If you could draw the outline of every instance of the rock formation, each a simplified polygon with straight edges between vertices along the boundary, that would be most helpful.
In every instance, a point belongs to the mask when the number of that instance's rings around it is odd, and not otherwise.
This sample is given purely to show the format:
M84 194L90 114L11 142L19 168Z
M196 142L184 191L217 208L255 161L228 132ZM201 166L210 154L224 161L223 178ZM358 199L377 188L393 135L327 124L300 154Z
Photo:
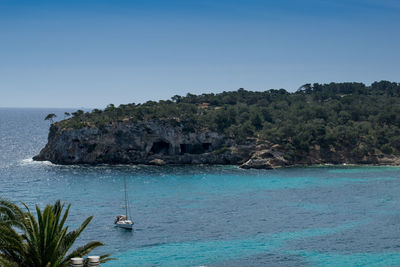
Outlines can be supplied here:
M142 122L113 122L103 129L92 127L86 127L78 129L64 129L55 124L51 126L47 144L34 159L40 161L46 160L58 164L152 164L156 165L173 164L239 164L244 161L242 151L232 151L226 148L231 146L232 140L218 133L205 131L187 132L182 126L159 120Z
M159 166L169 164L224 164L239 165L244 168L270 169L298 165L303 166L321 164L359 164L400 165L400 157L393 155L386 155L379 152L362 157L358 157L344 148L322 148L318 146L311 147L308 152L298 151L294 156L284 146L255 140L250 141L246 144L237 144L231 139L219 133L205 130L188 131L180 124L175 124L170 121L156 120L148 121L125 121L113 122L100 129L96 127L65 128L56 123L51 126L47 144L34 159L38 161L49 161L56 164L146 164Z

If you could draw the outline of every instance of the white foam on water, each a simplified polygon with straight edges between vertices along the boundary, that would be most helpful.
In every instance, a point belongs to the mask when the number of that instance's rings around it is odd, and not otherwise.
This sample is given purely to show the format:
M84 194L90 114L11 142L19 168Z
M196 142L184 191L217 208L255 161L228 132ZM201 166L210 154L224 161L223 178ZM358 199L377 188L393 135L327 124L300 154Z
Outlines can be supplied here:
M29 163L33 162L33 159L31 158L27 158L29 159L24 159L23 158L22 163Z
M34 161L33 158L29 158L21 160L21 165L56 165L54 164L49 161Z

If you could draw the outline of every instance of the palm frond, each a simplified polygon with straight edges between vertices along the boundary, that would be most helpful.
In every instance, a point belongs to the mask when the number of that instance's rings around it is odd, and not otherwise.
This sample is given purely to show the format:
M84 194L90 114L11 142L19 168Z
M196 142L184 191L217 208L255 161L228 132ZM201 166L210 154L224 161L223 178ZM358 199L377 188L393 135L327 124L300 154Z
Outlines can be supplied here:
M37 204L35 207L36 215L35 217L26 204L22 203L26 210L25 212L15 204L5 199L0 198L0 266L12 267L17 266L41 266L56 267L69 266L71 257L82 257L88 254L94 249L103 245L101 242L93 241L77 248L67 255L76 240L85 229L93 218L92 216L86 218L77 229L68 232L68 226L65 225L71 205L68 205L65 209L65 204L58 200L52 205L47 205L42 211ZM100 256L100 262L103 263L113 259L108 254Z

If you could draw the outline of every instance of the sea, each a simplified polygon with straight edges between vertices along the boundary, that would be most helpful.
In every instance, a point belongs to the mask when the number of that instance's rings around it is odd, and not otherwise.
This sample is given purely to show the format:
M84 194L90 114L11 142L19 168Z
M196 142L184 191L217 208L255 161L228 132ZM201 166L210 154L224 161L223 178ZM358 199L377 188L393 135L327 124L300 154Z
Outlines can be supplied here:
M33 209L35 204L42 208L59 199L71 205L68 223L70 229L76 228L89 216L95 217L77 242L77 246L96 239L105 245L93 251L91 255L109 254L118 259L101 265L106 267L119 266L400 266L400 167L352 166L322 166L268 170L244 170L234 166L146 166L140 165L64 166L31 160L46 143L50 123L43 118L49 113L56 113L59 119L63 119L63 112L74 110L0 108L0 196L19 203L23 202ZM124 213L124 178L126 178L128 196L134 222L134 230L130 231L114 227L114 216Z

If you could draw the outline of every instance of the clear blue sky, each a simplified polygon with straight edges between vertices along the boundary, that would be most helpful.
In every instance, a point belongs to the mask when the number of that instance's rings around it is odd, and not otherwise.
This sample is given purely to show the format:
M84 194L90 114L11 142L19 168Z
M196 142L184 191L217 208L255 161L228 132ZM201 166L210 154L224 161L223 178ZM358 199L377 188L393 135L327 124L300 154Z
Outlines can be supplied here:
M400 0L184 0L159 0L125 1L121 0L37 1L0 0L0 107L104 107L108 104L137 103L149 100L167 99L176 94L218 92L242 87L249 90L265 90L273 88L284 88L292 92L304 83L323 82L361 81L368 84L376 80L400 81Z

